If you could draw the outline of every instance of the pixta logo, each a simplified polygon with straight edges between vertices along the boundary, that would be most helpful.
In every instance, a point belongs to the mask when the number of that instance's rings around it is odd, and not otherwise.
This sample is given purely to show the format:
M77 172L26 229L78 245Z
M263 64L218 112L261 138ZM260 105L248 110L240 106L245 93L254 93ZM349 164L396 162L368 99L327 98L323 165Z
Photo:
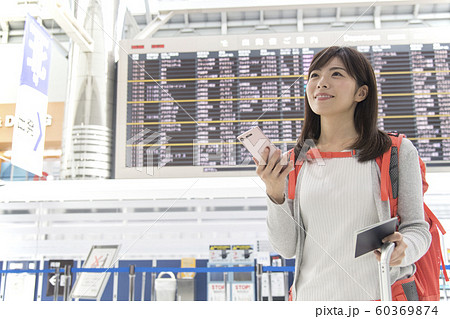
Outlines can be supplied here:
M144 167L146 170L146 174L152 176L155 174L155 169L159 169L173 160L171 152L171 148L169 142L171 138L164 133L154 132L148 129L146 129L136 134L127 140L127 145L132 146L139 155L140 161L137 162L136 171L142 172ZM153 164L157 162L157 167Z

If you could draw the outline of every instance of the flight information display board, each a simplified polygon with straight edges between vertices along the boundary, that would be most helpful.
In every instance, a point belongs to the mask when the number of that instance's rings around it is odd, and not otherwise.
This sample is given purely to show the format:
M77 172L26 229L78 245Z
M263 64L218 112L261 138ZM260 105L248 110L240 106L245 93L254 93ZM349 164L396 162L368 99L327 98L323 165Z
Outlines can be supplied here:
M306 77L312 57L323 48L287 48L283 49L261 49L185 52L137 53L128 55L127 71L126 134L126 167L202 167L202 172L236 171L254 169L250 153L235 139L238 135L257 124L279 148L285 151L293 147L302 130ZM383 130L403 132L416 146L422 159L430 165L447 166L450 162L450 67L449 44L445 43L426 44L354 46L364 53L372 63L378 81L379 125Z

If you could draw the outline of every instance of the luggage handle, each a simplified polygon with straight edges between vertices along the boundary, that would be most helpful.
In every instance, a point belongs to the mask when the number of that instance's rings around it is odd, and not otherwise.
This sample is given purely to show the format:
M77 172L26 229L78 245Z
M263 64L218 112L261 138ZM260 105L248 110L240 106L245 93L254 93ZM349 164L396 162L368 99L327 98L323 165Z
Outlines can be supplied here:
M395 244L391 242L387 242L382 245L381 250L381 255L379 265L380 289L381 297L381 301L392 301L392 296L389 271L390 270L389 265L391 257L395 247Z

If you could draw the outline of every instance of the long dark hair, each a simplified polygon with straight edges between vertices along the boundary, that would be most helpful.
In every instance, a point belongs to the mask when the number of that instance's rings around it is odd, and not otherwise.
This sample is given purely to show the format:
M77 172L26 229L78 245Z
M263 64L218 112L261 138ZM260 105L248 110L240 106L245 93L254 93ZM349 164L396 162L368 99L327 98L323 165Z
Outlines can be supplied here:
M357 104L354 114L354 124L359 136L351 148L358 150L359 156L358 161L363 162L374 159L378 157L388 150L391 145L391 141L388 135L377 128L378 106L377 88L375 75L370 63L364 55L356 50L349 47L344 47L332 46L321 51L314 56L309 69L308 78L313 70L320 69L329 62L332 58L337 57L341 60L350 76L356 80L357 88L367 84L368 88L368 94L366 98ZM301 134L298 139L294 150L296 159L297 159L304 145L308 145L307 140L313 140L316 144L320 136L321 128L320 116L312 111L305 92L305 118Z

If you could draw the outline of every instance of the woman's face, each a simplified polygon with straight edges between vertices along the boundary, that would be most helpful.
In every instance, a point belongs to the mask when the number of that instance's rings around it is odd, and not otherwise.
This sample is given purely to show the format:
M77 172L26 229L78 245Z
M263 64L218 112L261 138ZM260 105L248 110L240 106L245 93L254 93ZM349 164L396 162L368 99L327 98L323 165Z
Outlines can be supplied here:
M347 71L344 65L340 59L335 57L321 68L312 71L307 82L306 91L309 104L313 112L319 115L324 116L340 115L347 113L352 116L357 103L363 100L367 95L367 87L365 84L358 89L356 81Z

